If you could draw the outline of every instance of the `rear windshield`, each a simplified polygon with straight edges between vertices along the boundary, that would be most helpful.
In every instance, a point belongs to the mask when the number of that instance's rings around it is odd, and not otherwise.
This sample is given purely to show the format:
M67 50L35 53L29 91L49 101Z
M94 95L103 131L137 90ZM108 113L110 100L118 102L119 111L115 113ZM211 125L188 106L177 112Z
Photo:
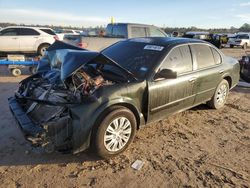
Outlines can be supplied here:
M164 52L164 47L145 43L137 42L120 42L102 51L102 55L103 54L111 59L127 70L134 74L137 78L145 78L148 72L157 64L158 64L159 59L163 56Z
M50 35L56 35L55 32L50 29L39 29L42 31Z
M106 29L106 36L111 37L123 38L127 38L128 33L127 32L127 26L125 24L121 24L115 25L109 24Z

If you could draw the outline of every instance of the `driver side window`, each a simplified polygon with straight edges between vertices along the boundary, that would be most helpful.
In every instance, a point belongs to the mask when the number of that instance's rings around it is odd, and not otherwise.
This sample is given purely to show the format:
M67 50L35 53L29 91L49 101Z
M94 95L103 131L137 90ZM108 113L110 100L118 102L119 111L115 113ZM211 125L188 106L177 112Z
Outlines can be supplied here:
M161 66L160 70L165 69L169 69L173 71L177 72L178 75L181 74L192 71L193 70L192 59L192 58L189 46L187 44L186 46L182 46L174 48L167 56L167 57Z

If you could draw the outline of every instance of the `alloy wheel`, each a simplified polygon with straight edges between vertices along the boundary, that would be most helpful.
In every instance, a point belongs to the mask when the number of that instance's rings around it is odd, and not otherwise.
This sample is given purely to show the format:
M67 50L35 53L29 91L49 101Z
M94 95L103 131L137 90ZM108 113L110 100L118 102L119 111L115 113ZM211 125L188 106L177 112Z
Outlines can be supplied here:
M127 118L123 117L118 117L111 122L107 128L104 135L104 145L107 150L112 152L116 152L124 148L125 146L128 142L130 138L132 132L132 128L131 123Z
M226 85L224 84L222 84L218 90L217 94L216 101L219 105L221 105L225 103L228 91L228 89Z

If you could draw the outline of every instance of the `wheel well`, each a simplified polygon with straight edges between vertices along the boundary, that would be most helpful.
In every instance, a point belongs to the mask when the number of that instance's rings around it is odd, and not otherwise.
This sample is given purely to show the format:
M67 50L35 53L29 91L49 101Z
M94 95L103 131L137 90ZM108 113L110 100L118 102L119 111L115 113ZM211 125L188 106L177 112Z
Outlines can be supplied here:
M38 50L37 48L38 51L40 47L44 45L50 45L48 46L52 45L48 43L42 43L38 46Z
M98 123L97 124L101 121L101 119L104 117L109 113L114 110L122 107L129 109L134 115L136 119L137 127L137 129L139 129L140 123L140 117L138 113L136 108L132 105L127 103L118 103L113 105L112 105L107 108L101 113L97 119L96 123L94 124Z
M134 115L136 119L137 127L137 129L139 129L140 123L140 118L137 110L133 105L126 103L120 103L122 104L118 104L116 105L122 106L129 109L130 110L131 110Z
M227 76L223 78L228 82L229 86L230 89L232 86L232 80L230 76Z

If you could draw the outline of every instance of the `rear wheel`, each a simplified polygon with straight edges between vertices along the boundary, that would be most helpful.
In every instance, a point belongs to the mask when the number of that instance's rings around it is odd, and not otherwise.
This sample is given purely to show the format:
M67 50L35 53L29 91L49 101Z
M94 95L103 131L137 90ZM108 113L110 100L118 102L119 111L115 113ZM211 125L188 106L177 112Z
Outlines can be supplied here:
M226 80L222 80L222 81L217 87L213 97L212 98L207 104L212 108L215 109L219 109L223 107L225 105L226 101L229 91L229 85L227 81Z
M93 131L93 136L92 140L94 143L92 144L93 148L98 155L103 158L109 158L121 153L126 149L133 140L136 130L136 120L133 113L128 109L123 107L121 107L110 112L109 114L102 118L100 125L96 127Z
M250 75L248 76L249 75L245 75L241 73L240 75L242 79L246 82L250 83Z
M33 66L29 67L29 70L31 74L35 74L36 72L37 67Z
M46 51L49 47L51 45L47 44L41 44L38 48L38 54L42 56L44 56Z
M234 48L234 45L230 45L230 48Z

